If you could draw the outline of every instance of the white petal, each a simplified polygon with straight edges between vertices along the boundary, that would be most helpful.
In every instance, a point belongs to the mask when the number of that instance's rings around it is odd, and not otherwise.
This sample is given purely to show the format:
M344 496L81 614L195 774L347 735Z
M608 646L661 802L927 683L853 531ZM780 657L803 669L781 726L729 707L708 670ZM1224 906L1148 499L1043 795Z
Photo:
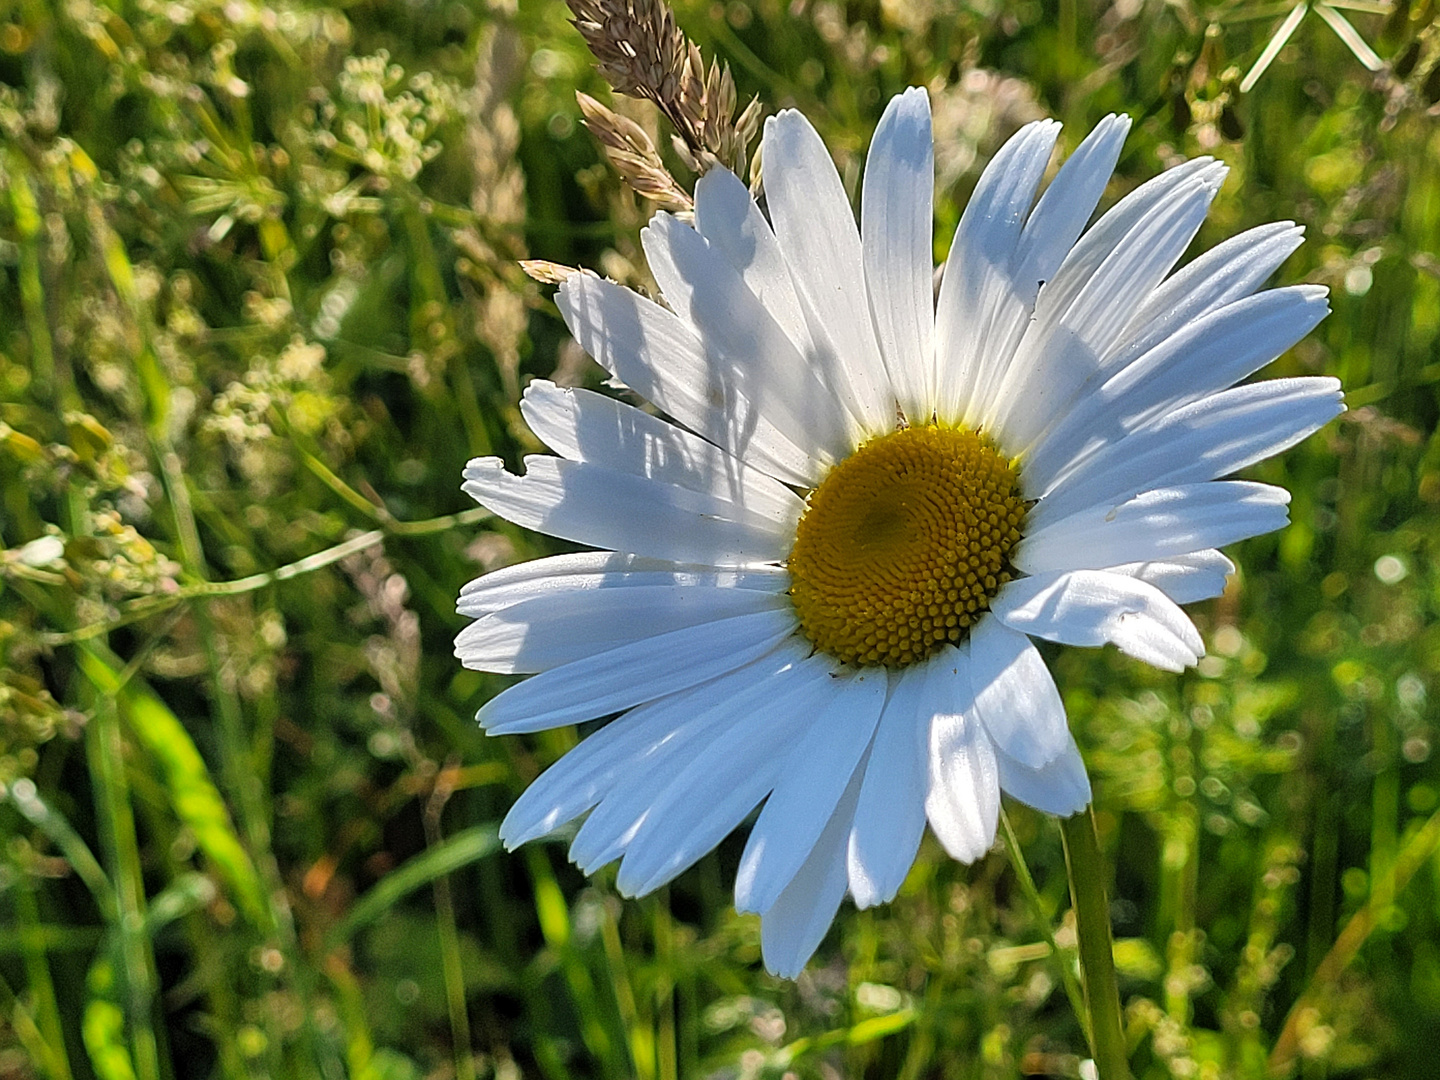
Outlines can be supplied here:
M861 770L857 769L823 831L803 866L761 919L762 955L767 971L790 979L796 977L824 938L844 896L846 885L846 848L861 783Z
M1216 481L1153 489L1119 503L1105 501L1058 520L1048 522L1022 539L1013 553L1013 564L1030 575L1060 570L1101 569L1130 562L1154 560L1220 546L1284 527L1288 521L1289 492L1277 487L1244 481Z
M928 769L925 808L932 829L949 855L966 864L981 858L994 843L1000 800L999 780L994 746L976 711L970 675L968 649L945 648L942 652L943 662L928 665L927 695L932 713L928 742Z
M1009 629L996 617L983 618L970 632L970 671L976 710L998 749L1035 769L1053 760L1062 751L1070 735L1066 715L1056 685L1038 651L1024 634Z
M511 849L550 832L590 809L620 783L630 790L645 786L647 773L659 771L668 776L672 761L682 759L705 729L700 720L708 701L754 684L767 674L761 661L713 681L632 709L587 737L531 783L512 806L499 828L500 839Z
M783 776L787 753L812 727L848 710L841 701L851 687L832 677L830 662L816 657L807 662L804 682L799 676L718 705L731 718L728 727L673 774L662 791L651 801L647 818L629 842L617 878L617 889L626 896L646 894L677 876L734 830Z
M992 325L1026 295L1011 273L1023 228L1061 126L1053 121L1039 121L1026 125L999 150L981 176L958 225L944 270L936 309L935 358L937 377L936 407L942 421L965 420L973 426L982 426L973 410L984 387L995 380L995 371L1009 363L1009 355L993 347Z
M508 674L541 672L621 646L676 630L741 615L791 607L786 597L765 591L665 584L639 587L580 590L538 597L489 614L462 630L456 639L455 654L469 669Z
M1225 240L1177 271L1150 295L1121 336L1123 354L1115 358L1117 367L1144 353L1188 323L1251 294L1302 244L1304 229L1289 221L1264 224Z
M1160 560L1130 563L1110 567L1108 572L1132 576L1155 586L1178 604L1186 604L1218 596L1225 590L1229 575L1234 574L1234 563L1217 550L1208 549Z
M830 462L844 455L850 447L849 426L839 402L814 371L814 367L751 290L729 260L694 229L664 212L656 214L641 232L642 243L651 270L668 303L695 328L716 371L727 373L725 379L754 410L793 438L806 440L808 453L819 462Z
M1051 762L1037 769L1030 768L1002 753L996 753L1001 789L1008 795L1036 809L1062 817L1072 816L1085 808L1091 802L1091 788L1085 766L1074 740L1070 738L1061 753Z
M925 89L915 87L892 99L876 130L867 159L862 191L862 221L864 268L882 354L901 409L915 423L927 422L933 409L933 210L934 158L929 101Z
M846 858L849 887L857 907L864 908L893 900L913 863L922 837L925 823L923 796L926 771L925 735L929 725L929 712L922 712L922 698L926 684L926 665L917 664L890 675L891 691L879 723L865 768L852 828L848 838Z
M810 355L813 349L807 324L787 265L775 235L745 184L723 166L709 169L697 182L695 190L695 220L697 229L713 248L723 254L740 273L746 284L803 354Z
M1118 502L1149 488L1187 484L1225 476L1289 448L1344 411L1338 380L1320 377L1269 380L1243 385L1196 402L1111 443L1070 470L1061 473L1029 516L1029 526L1037 527L1102 501Z
M793 612L775 609L675 631L621 647L541 673L503 691L480 708L476 720L492 735L536 731L600 717L685 689L741 667L769 653L797 628Z
M1026 222L1011 260L1010 289L998 292L986 346L985 371L972 391L969 414L978 422L991 415L990 398L1005 376L1028 324L1041 286L1055 276L1094 210L1111 175L1130 125L1129 117L1110 115L1102 120L1068 159L1048 186Z
M1068 309L1093 275L1130 233L1157 208L1171 202L1179 191L1197 180L1218 192L1228 169L1207 156L1186 161L1142 184L1123 198L1088 229L1067 253L1053 276L1048 278L1035 303L1046 310L1061 311Z
M660 708L676 719L674 733L655 752L618 775L576 835L570 849L570 857L585 874L623 855L647 821L664 827L665 814L656 815L657 805L680 772L707 755L738 726L758 711L788 732L800 721L789 704L822 688L824 673L796 647L786 647L756 663L681 696L681 710L669 707L670 698L641 708Z
M488 510L520 526L579 543L680 562L730 566L783 560L793 543L794 521L780 521L722 497L648 479L590 463L539 455L525 458L526 474L518 477L506 471L500 458L475 458L467 464L462 489Z
M1040 574L1008 583L992 603L992 614L1011 628L1033 636L1073 645L1092 646L1111 642L1128 655L1167 670L1178 671L1197 662L1204 651L1201 638L1185 613L1156 587L1134 577L1094 570Z
M1131 124L1130 117L1112 114L1103 118L1068 158L1029 215L1017 251L1016 289L1028 314L1043 283L1054 277L1088 222L1112 174Z
M1096 273L1132 231L1154 213L1169 205L1176 192L1199 181L1217 189L1226 170L1208 158L1185 163L1138 187L1098 220L1074 245L1025 310L1027 317L1020 345L1009 345L1009 351L989 366L988 375L975 386L967 415L975 425L994 429L994 413L1006 402L1005 391L1025 377L1031 362L1020 355L1024 340L1034 334L1039 324L1046 335L1058 315L1069 310Z
M762 139L763 185L775 232L788 263L828 380L863 429L872 433L893 427L895 399L887 379L870 313L860 237L850 205L833 162L817 132L799 112L784 110L766 120Z
M474 619L537 597L585 590L616 588L643 588L666 585L755 590L772 593L784 592L789 586L789 577L780 567L760 566L743 569L717 569L695 564L682 564L607 551L586 551L541 558L500 568L464 585L457 604L457 613Z
M1203 222L1215 192L1201 177L1180 186L1173 196L1136 222L1069 301L1061 306L1052 299L1063 294L1071 268L1063 265L1056 277L1056 291L1042 290L1036 305L1034 319L1024 335L1006 377L995 392L992 426L1000 443L1015 452L1027 448L1056 417L1068 409L1084 382L1101 369L1107 355L1142 302L1177 262Z
M621 471L722 497L792 527L804 507L803 501L782 483L749 466L698 436L622 402L588 390L559 387L545 380L534 380L526 388L520 408L532 431L555 452L570 460L592 462Z
M886 699L886 676L882 669L868 669L834 679L837 691L827 708L807 719L809 727L785 756L776 785L749 836L735 879L735 910L762 913L769 909L809 855L869 746Z
M695 431L750 464L782 480L810 487L821 479L833 458L817 446L810 431L787 430L765 411L765 403L751 400L755 392L728 363L717 359L708 343L703 343L691 327L667 309L619 285L584 274L574 274L562 284L554 299L577 342L605 369L631 389Z
M1329 312L1325 289L1315 285L1274 290L1229 304L1182 326L1178 331L1102 380L1094 377L1091 388L1082 388L1077 404L1039 440L1025 464L1027 482L1035 490L1045 491L1061 469L1071 468L1099 449L1169 412L1227 388L1260 369L1307 334Z

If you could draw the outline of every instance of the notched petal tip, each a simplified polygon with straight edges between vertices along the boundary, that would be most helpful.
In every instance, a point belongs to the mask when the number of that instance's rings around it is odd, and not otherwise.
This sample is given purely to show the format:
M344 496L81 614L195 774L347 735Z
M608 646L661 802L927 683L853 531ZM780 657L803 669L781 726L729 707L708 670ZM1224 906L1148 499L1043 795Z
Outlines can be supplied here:
M785 124L799 122L808 127L810 123L803 113L799 110L794 108L782 108L767 118L764 125L768 128Z
M917 120L923 118L928 126L931 110L928 92L923 86L912 86L892 98L886 108L885 113L904 113Z
M470 459L466 464L463 471L463 477L467 480L480 480L487 479L504 470L504 460L497 456L485 456Z
M535 833L533 823L529 828L520 829L514 817L514 806L502 821L498 830L498 838L507 852L512 852L531 840L544 833Z
M482 496L513 476L507 473L503 459L496 457L477 457L467 462L462 474L461 491L468 495L483 507L489 509Z

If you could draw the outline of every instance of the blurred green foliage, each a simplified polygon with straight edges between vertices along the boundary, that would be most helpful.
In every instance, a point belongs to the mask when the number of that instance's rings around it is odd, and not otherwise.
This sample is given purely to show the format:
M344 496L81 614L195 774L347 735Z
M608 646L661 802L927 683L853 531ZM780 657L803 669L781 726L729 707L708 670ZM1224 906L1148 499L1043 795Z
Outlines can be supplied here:
M1075 944L1055 823L1017 807L1011 822L1039 888L1030 898L1002 848L970 869L948 862L931 840L894 905L843 915L798 984L762 973L756 921L729 909L735 838L660 895L622 905L606 872L584 881L553 843L501 854L493 826L528 780L575 741L574 731L485 741L469 717L504 680L460 670L450 656L456 589L479 571L550 549L463 503L457 481L468 455L534 451L515 404L528 377L599 383L520 257L586 265L643 288L637 230L649 212L617 181L579 121L575 89L609 100L558 0L354 0L331 8L299 0L0 0L0 1026L0 1077L30 1078L349 1077L1076 1077L1085 1049L1063 987ZM1440 358L1440 41L1430 0L1338 5L1386 64L1372 75L1316 5L1247 94L1238 89L1289 8L1234 0L736 0L679 5L680 24L770 110L798 105L825 134L853 191L870 133L889 95L912 83L930 87L938 137L937 259L984 161L1018 124L1047 112L1065 121L1067 146L1112 109L1138 121L1107 201L1184 156L1211 152L1233 167L1199 246L1268 219L1299 219L1310 237L1280 277L1329 284L1335 313L1272 371L1342 377L1352 412L1258 475L1295 492L1291 528L1241 547L1232 590L1196 611L1212 655L1179 679L1102 652L1062 651L1053 658L1096 785L1101 834L1113 858L1117 956L1137 1075L1150 1078L1431 1076L1440 1012L1440 788L1431 697L1440 663L1440 441L1435 436ZM615 104L667 146L652 109Z

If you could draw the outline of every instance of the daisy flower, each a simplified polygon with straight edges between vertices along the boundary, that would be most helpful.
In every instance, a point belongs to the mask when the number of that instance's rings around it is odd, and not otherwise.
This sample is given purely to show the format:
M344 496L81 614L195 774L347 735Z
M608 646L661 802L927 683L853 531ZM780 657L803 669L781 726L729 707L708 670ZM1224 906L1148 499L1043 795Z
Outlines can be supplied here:
M1050 120L1027 125L994 156L964 211L936 294L932 250L933 150L928 97L914 88L889 102L867 155L858 228L837 172L814 128L794 110L770 118L763 134L765 212L733 174L717 167L698 180L693 225L661 212L641 234L663 304L589 274L572 274L555 298L570 331L592 357L661 416L586 390L532 382L520 407L533 432L559 456L529 456L519 477L493 457L468 463L463 490L507 521L593 549L495 570L462 590L456 654L469 668L534 676L496 695L477 715L490 735L524 733L616 715L535 780L506 816L501 837L512 848L585 815L569 853L586 873L619 858L618 890L640 896L679 875L761 806L736 875L735 907L760 914L764 961L772 972L794 977L818 946L847 891L861 908L892 899L913 863L926 822L952 857L970 863L993 845L1001 793L1061 817L1086 808L1091 789L1054 682L1031 638L1120 651L1177 672L1203 654L1201 638L1179 605L1220 594L1233 566L1218 548L1286 525L1288 493L1260 483L1220 479L1294 444L1343 410L1338 381L1322 377L1240 383L1304 336L1327 313L1326 291L1314 285L1255 291L1301 241L1293 222L1259 226L1172 271L1201 225L1226 169L1207 157L1183 163L1140 186L1086 229L1114 167L1130 122L1111 115L1093 130L1036 199L1060 128Z

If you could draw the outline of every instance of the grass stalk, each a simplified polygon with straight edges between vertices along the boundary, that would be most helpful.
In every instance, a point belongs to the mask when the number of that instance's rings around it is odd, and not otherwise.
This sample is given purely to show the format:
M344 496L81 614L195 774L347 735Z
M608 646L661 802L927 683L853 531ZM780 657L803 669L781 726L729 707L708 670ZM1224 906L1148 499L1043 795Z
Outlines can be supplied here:
M1419 869L1432 861L1440 850L1440 811L1436 811L1411 837L1390 865L1383 888L1372 889L1369 901L1349 919L1329 951L1317 966L1305 989L1292 1006L1269 1058L1269 1075L1286 1077L1293 1069L1300 1054L1301 1020L1308 1010L1330 990L1367 941L1396 895L1404 888Z
M117 930L124 990L125 1010L137 1080L160 1080L160 1056L152 1015L159 986L152 947L145 929L146 899L143 882L139 846L124 765L124 744L115 700L99 696L86 738L87 757L97 800L96 812L111 865L110 876L116 891Z
M675 1021L676 997L673 965L675 958L674 925L670 914L668 889L661 889L652 901L654 942L657 961L662 973L655 990L656 1030L656 1068L657 1080L677 1080L680 1075Z
M48 1069L56 1080L70 1080L71 1072L66 1052L62 1020L49 965L43 930L33 882L28 881L11 890L20 923L20 941L35 1022L44 1041L52 1051L47 1062Z
M471 1044L471 1035L455 910L448 875L439 873L432 883L440 945L442 972L457 1080L474 1080L476 1074ZM455 768L453 764L441 771L434 790L426 805L423 818L427 847L432 852L445 841L441 829L441 818L444 806L453 792L453 779Z
M1050 956L1088 1044L1093 1045L1089 1014L1085 1006L1084 996L1068 953L1060 948L1056 941L1051 924L1051 917L1036 886L1006 812L1002 808L1000 817L1007 853L1013 870L1044 938L1050 948Z
M71 1074L62 1047L58 1049L45 1037L35 1019L6 981L0 977L0 1002L8 1012L6 1019L18 1042L44 1075L53 1080L69 1080Z
M53 383L55 366L52 340L45 308L39 249L42 221L34 192L30 185L27 163L18 149L12 148L9 158L11 212L20 238L18 248L20 299L26 330L29 336L32 363L36 380L48 388Z
M608 971L621 1022L627 1032L627 1042L634 1074L642 1080L655 1080L655 1054L653 1031L641 1016L630 979L617 923L613 913L608 908L602 908L600 923L601 937Z

